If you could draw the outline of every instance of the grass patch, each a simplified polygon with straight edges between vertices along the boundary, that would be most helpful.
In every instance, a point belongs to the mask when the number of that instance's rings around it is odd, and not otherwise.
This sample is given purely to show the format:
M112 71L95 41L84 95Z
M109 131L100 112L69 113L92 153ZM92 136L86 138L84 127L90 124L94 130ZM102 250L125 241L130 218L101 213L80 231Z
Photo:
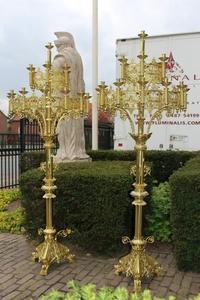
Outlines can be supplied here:
M1 190L0 191L0 212L4 211L8 208L7 207L11 202L19 200L21 198L21 194L19 189L3 189Z
M19 201L21 197L21 194L19 189L2 189L4 190L0 190L0 231L3 232L17 233L21 233L23 229L24 220L24 216L23 209L21 208L17 208L17 209L13 211L9 211L7 210L9 205L10 204L15 201Z

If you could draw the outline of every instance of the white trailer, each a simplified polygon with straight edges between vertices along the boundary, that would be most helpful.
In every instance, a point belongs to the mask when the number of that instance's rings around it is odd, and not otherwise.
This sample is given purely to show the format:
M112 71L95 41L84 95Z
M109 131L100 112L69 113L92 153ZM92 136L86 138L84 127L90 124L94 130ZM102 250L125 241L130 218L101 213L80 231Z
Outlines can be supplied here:
M154 58L158 59L163 52L169 57L168 62L168 79L174 84L178 84L181 80L189 87L187 111L184 113L176 113L171 117L167 118L163 114L163 118L161 122L155 121L151 129L152 135L147 144L148 149L167 150L167 149L180 150L200 150L200 32L194 32L190 33L173 34L167 35L151 36L146 39L145 53L148 55L147 62ZM115 117L114 138L114 150L124 150L133 149L133 139L129 136L130 128L128 121L123 121L118 116ZM119 66L118 57L125 55L129 60L133 59L136 60L140 50L139 38L129 38L125 39L117 39L116 44L117 70L117 77L119 77ZM136 119L136 114L132 116Z

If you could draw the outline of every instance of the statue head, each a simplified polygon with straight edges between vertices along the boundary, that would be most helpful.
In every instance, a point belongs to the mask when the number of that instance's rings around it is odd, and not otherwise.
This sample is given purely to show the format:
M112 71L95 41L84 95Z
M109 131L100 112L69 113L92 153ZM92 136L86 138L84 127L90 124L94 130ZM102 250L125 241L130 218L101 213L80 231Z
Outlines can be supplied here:
M67 32L55 32L55 34L57 38L58 39L54 41L55 44L58 49L61 47L63 48L68 47L75 48L75 44L74 39L72 35L73 34L71 34Z

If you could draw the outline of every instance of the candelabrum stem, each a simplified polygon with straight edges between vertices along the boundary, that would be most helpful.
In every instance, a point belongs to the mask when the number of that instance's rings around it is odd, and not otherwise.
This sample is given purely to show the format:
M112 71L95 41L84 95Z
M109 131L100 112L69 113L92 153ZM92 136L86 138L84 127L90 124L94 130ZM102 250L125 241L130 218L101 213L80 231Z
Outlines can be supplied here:
M32 257L34 261L38 261L42 263L40 274L43 275L47 275L48 269L50 265L54 262L58 263L62 260L72 262L74 258L74 255L70 254L68 247L61 244L57 242L57 236L56 231L53 227L52 220L52 200L56 197L54 193L56 186L54 185L55 179L53 175L54 166L53 165L53 145L54 147L53 140L53 135L49 134L51 135L44 136L46 156L46 163L43 169L45 172L44 184L42 187L45 193L43 197L46 201L46 227L44 231L45 238L44 242L37 246L35 252L32 253Z
M144 181L145 177L149 171L149 169L144 163L144 153L146 149L146 142L151 134L143 134L138 128L138 134L131 134L132 138L135 140L136 160L136 164L133 168L133 175L135 175L136 180L133 185L135 190L131 192L131 196L135 199L132 203L135 207L135 232L133 240L131 240L127 237L122 237L123 244L130 243L131 247L131 252L125 256L120 259L118 265L115 266L116 271L114 272L117 274L124 272L128 276L132 276L134 281L134 291L139 294L142 290L141 282L143 277L148 277L152 274L160 275L164 272L158 263L157 263L155 259L147 254L145 250L147 242L153 243L153 238L151 237L144 239L142 235L142 221L143 207L147 203L143 200L148 194L145 190L146 185Z
M52 199L56 197L55 196L53 193L53 192L56 188L55 184L54 186L55 178L53 178L53 159L52 155L53 145L53 140L50 136L50 138L46 139L45 143L46 155L46 176L44 180L46 185L42 187L45 191L44 199L45 197L46 199L46 227L47 229L51 229L53 228L52 223Z
M135 204L135 238L136 240L140 240L142 236L142 206L146 204L143 200L144 196L143 194L144 192L144 152L146 148L145 145L143 130L144 112L144 108L139 109L138 120L138 135L134 137L136 141L135 149L136 151L136 181L134 185L135 187L135 191L139 194L135 196L135 200L137 200L132 203Z

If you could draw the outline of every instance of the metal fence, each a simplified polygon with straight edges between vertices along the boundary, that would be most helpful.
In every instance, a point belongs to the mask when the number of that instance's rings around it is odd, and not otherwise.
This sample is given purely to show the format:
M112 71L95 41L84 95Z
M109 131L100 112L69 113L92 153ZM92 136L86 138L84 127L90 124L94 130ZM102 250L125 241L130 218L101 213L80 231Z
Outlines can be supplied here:
M19 122L19 134L6 133L0 134L0 188L12 188L17 186L19 182L19 178L21 170L20 165L21 155L24 151L41 150L43 149L43 144L39 134L38 126L36 121L30 122L26 119L21 119Z
M19 157L21 153L20 144L20 139L18 134L1 134L0 137L0 187L3 188L15 187L18 183L19 175Z
M114 128L112 124L100 124L98 127L98 147L100 150L104 150L113 149L114 147L113 136L114 132ZM85 143L87 151L92 149L92 131L91 124L88 125L86 122L84 126L85 138Z
M21 161L21 154L26 151L35 151L44 150L43 142L40 136L39 131L38 125L36 121L30 122L26 119L21 119L19 129L20 127L20 134L14 134L8 133L4 134L0 134L0 188L12 188L18 186L19 182L19 178L21 171L20 163ZM99 142L99 149L113 149L113 126L110 124L103 124L99 126L98 140ZM86 149L89 150L92 148L92 130L91 125L85 124L85 135ZM56 138L55 144L58 149L58 143Z

